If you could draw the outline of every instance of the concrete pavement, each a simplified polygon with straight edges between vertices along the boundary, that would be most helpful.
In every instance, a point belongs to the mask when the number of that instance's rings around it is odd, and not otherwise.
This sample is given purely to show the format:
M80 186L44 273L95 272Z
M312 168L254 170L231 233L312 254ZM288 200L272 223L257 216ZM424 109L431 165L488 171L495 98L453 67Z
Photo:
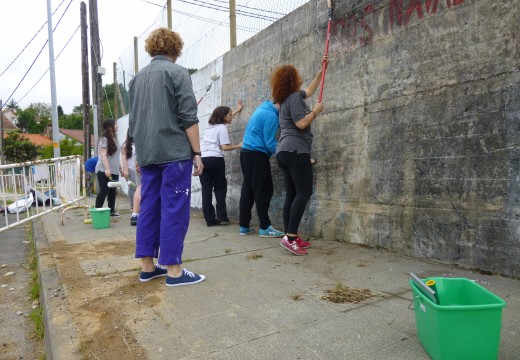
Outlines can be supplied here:
M499 359L520 359L520 281L492 275L486 275L446 265L422 261L379 250L323 239L314 239L308 256L293 256L279 246L279 239L264 239L257 235L239 236L236 220L230 226L206 227L200 213L193 211L184 254L184 267L207 276L207 280L198 285L167 288L161 278L142 284L138 281L139 261L133 258L136 228L129 225L128 201L122 196L117 198L123 218L113 219L109 229L95 229L83 223L83 210L66 211L64 226L60 225L60 213L49 214L42 218L37 238L46 322L46 348L48 359L350 359L387 359L411 360L430 359L418 341L408 274L412 271L421 277L439 276L471 278L506 301L507 305L503 312ZM376 296L355 304L336 304L323 299L326 290L334 289L339 284L353 288L371 290ZM279 221L274 221L274 227L280 227Z

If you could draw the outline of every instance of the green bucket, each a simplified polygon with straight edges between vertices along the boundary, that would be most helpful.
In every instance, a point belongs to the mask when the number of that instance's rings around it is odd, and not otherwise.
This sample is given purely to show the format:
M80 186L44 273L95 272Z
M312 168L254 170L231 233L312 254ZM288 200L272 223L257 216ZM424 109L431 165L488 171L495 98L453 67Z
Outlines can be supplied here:
M110 226L110 208L90 208L89 210L92 220L92 227L95 229L100 229L109 228Z
M410 280L413 296L414 310L418 337L421 344L430 357L434 360L496 360L498 355L502 316L502 309L507 305L503 300L480 285L468 279L460 278L440 278L434 277L425 279L422 281L434 280L438 294L440 305L434 303Z

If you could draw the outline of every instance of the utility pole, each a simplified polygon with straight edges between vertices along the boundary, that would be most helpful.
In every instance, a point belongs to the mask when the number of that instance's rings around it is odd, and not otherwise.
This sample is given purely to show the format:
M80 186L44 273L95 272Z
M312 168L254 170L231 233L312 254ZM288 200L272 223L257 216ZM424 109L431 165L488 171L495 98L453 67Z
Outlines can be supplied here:
M80 5L81 42L81 60L82 82L82 109L83 119L84 141L84 146L83 157L85 161L91 157L91 147L90 114L90 101L89 78L88 57L87 18L86 20L87 13L86 4L82 1Z
M229 14L230 20L230 48L232 48L236 47L237 43L236 34L236 0L230 0L229 2L229 6L230 16Z
M134 36L134 74L135 76L138 72L139 71L138 66L138 38Z
M90 29L91 47L91 53L92 99L93 105L97 106L98 111L97 116L98 123L97 126L98 131L102 128L101 125L104 119L103 108L103 100L102 77L105 71L103 67L101 67L100 48L99 32L98 17L97 0L89 0Z
M5 164L4 147L4 135L3 120L3 116L2 112L3 104L1 99L0 102L0 165L4 165Z
M172 5L171 0L167 0L167 15L168 29L172 30Z
M58 119L56 86L55 75L54 53L53 38L52 14L51 7L51 0L47 0L48 33L49 57L49 61L51 89L51 100L52 122L53 153L55 159L56 158L60 157L59 125Z

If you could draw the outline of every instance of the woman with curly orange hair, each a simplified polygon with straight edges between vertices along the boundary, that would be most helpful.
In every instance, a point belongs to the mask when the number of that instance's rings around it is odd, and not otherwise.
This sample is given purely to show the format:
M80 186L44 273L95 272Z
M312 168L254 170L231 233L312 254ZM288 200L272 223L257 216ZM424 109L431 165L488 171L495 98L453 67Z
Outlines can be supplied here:
M281 104L279 112L279 123L281 130L280 136L276 151L277 162L284 175L284 184L286 195L283 211L284 229L285 235L280 243L281 246L296 255L305 255L311 244L299 237L298 230L306 205L312 194L313 180L313 173L310 156L313 136L311 129L311 124L319 113L323 111L323 106L321 102L316 103L312 109L306 104L305 100L313 95L319 85L322 74L321 69L305 90L301 90L303 80L299 72L293 65L287 64L276 67L271 76L270 83L272 91L273 102ZM324 56L322 61L328 62L328 57Z

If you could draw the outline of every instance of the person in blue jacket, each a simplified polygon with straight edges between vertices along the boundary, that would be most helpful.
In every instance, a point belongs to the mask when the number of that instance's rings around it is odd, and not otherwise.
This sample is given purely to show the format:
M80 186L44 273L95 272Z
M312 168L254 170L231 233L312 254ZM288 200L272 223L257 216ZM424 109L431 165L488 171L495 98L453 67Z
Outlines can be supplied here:
M274 228L271 223L268 213L270 202L273 195L273 184L269 159L275 151L277 146L276 135L279 126L278 115L279 105L266 100L255 110L249 120L244 133L243 142L240 152L240 161L243 179L239 204L239 235L247 235L255 232L250 226L252 206L255 204L260 223L259 237L282 237L284 233Z
M90 197L94 196L95 191L94 190L95 186L94 185L96 176L95 175L95 167L97 163L98 159L97 155L96 157L92 157L85 162L85 170L86 184L86 188L87 196Z

